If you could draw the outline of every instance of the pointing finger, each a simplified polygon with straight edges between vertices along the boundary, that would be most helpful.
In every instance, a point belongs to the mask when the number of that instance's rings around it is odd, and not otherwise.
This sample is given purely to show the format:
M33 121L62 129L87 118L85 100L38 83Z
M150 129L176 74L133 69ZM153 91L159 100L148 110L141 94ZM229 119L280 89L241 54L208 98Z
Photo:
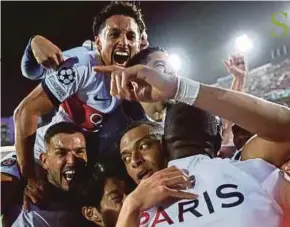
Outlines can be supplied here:
M93 71L99 72L110 73L114 71L121 70L119 69L123 69L125 68L118 66L114 65L110 65L108 66L96 66L92 67Z

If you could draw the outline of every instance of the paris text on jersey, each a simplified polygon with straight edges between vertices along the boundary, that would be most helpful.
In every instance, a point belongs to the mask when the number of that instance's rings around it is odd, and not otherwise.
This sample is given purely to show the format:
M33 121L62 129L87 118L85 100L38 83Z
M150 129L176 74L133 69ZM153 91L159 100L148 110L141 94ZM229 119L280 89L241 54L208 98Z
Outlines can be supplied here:
M152 227L157 225L159 223L166 223L169 225L173 224L177 222L181 223L185 221L186 218L192 217L193 219L198 218L209 215L214 213L221 208L227 209L241 205L244 202L245 198L243 194L237 190L238 186L234 184L223 184L217 187L215 194L216 194L217 198L221 199L220 204L213 205L212 199L210 197L208 192L206 191L200 195L199 199L186 201L178 202L176 208L178 219L174 219L163 207L159 207L152 223ZM150 214L146 211L141 214L140 226L147 226L150 219ZM200 202L205 202L207 209L207 211L204 210L203 213L199 208ZM184 214L189 214L190 212L190 216ZM229 201L226 199L232 199Z

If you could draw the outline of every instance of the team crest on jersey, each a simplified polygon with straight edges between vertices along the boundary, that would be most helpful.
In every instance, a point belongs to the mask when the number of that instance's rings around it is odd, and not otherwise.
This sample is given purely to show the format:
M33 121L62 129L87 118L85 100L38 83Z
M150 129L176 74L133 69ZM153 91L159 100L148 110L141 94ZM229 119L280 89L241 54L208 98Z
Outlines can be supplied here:
M74 68L72 67L64 67L58 71L57 74L57 78L59 81L60 82L65 85L68 85L74 82L76 77L76 72Z
M9 158L5 160L4 159L1 163L1 166L11 166L15 164L16 162L16 158Z

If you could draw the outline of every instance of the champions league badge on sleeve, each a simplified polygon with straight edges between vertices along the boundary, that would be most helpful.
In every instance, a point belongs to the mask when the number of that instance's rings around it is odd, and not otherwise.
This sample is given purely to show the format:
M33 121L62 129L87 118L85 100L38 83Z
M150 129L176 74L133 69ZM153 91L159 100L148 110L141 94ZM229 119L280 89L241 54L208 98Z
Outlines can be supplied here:
M56 76L59 82L65 85L68 85L74 82L76 78L76 69L74 66L75 63L76 65L79 61L78 58L74 57L72 57L67 59L61 64L62 65L58 68Z
M65 85L68 85L74 82L76 77L76 70L72 67L66 68L68 67L64 67L60 69L57 73L57 77L59 81L60 82Z

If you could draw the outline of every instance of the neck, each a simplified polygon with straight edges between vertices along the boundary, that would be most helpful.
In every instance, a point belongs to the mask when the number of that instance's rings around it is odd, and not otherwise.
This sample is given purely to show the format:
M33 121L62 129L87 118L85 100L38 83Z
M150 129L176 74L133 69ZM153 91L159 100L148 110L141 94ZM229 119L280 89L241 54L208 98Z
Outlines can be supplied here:
M69 200L69 199L72 195L73 194L69 191L65 191L59 186L61 185L56 184L54 180L48 174L47 178L48 184L48 192L52 200L53 199L55 201L64 201Z
M193 148L189 149L173 149L169 151L169 157L170 161L173 160L184 158L197 155L204 155L209 157L212 158L214 157L211 149L203 148L204 149L196 148Z
M45 206L45 209L50 210L74 210L75 208L75 198L71 192L69 192L65 191L60 188L49 182L47 185L46 192L46 200L47 202Z

